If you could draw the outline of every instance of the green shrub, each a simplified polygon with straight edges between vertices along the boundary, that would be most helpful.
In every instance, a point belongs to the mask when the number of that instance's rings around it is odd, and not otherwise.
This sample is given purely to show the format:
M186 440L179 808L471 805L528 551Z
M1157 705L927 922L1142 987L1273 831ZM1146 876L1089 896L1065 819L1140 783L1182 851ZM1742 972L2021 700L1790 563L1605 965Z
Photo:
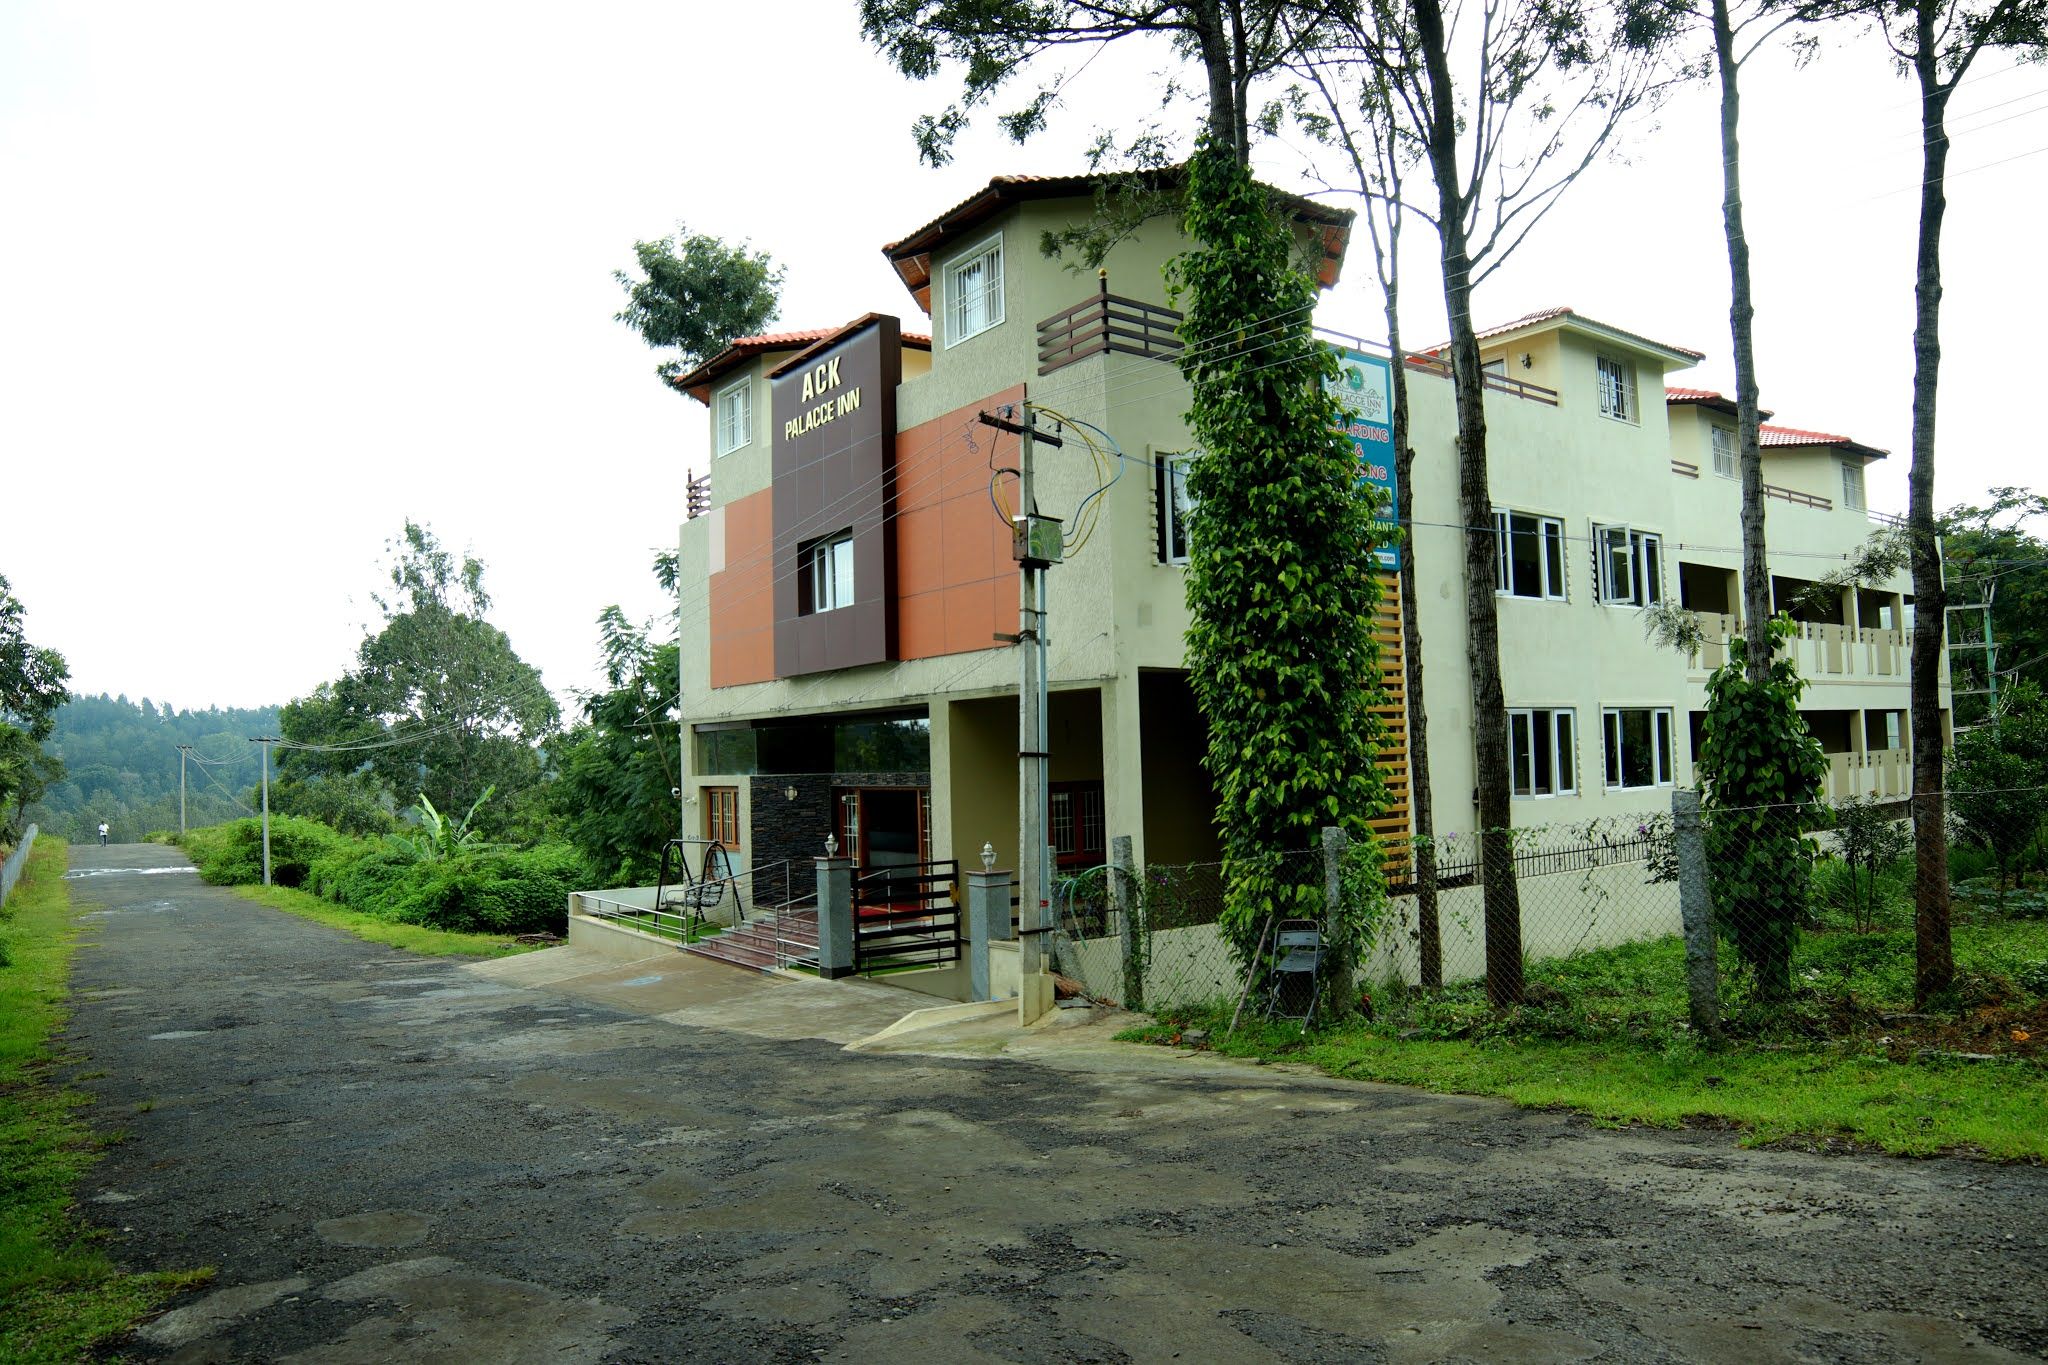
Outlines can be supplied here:
M565 932L567 895L589 883L589 872L579 852L565 845L544 845L534 849L466 851L437 862L412 864L392 890L391 917L407 922L456 931L514 933Z
M1951 839L1948 852L1951 882L1962 882L1990 876L1995 868L1995 861L1990 849L1963 842L1959 831Z
M189 831L182 842L203 880L216 885L260 883L263 879L263 841L261 820L247 818L212 827ZM294 887L304 884L314 860L336 853L353 841L316 821L273 815L270 822L271 871L273 884Z
M316 863L314 870L314 889L324 897L358 911L389 918L395 917L395 907L404 895L418 862L415 854L393 841L367 841L348 853Z

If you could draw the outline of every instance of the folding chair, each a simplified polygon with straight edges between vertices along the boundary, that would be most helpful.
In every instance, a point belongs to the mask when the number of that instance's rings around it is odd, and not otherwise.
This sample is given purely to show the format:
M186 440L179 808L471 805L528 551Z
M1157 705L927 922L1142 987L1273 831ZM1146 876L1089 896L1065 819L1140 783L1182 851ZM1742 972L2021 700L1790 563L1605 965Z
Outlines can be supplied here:
M1296 919L1279 922L1275 938L1277 958L1269 972L1266 1017L1289 1019L1300 1023L1305 1033L1313 1017L1319 994L1320 961L1323 949L1320 929L1313 920Z

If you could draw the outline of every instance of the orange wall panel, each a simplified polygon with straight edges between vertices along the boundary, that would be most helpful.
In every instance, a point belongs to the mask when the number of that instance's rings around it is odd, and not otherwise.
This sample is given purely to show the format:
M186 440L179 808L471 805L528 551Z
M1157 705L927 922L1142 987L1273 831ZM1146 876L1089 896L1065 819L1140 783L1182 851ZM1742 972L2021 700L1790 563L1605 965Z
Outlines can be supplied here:
M765 681L774 678L772 520L772 490L763 490L724 505L725 569L709 575L709 674L713 688Z
M1015 631L1015 564L1010 554L1009 533L989 498L989 452L999 433L976 422L978 412L1023 401L1025 389L1020 385L899 433L897 440L896 567L899 658L908 659L954 654L995 647L994 634Z

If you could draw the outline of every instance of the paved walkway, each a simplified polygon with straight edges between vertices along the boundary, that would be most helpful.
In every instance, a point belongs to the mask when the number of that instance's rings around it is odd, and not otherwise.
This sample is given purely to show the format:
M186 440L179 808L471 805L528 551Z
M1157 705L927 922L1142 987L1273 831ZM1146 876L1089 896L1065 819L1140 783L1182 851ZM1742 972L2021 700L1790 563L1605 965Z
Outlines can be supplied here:
M1915 1162L1742 1151L1720 1134L1598 1130L1566 1116L1123 1047L1033 1038L1033 1059L850 1053L830 1028L761 1006L807 994L704 965L522 986L555 970L545 956L479 969L380 948L197 884L168 849L75 848L76 902L87 917L70 1038L100 1127L127 1130L82 1190L120 1257L137 1266L217 1265L217 1281L146 1329L133 1355L178 1361L1179 1360L2005 1360L2048 1350L2048 1171L1952 1161ZM941 1049L969 1055L1002 1045L966 1031ZM635 995L666 991L680 1003L650 1010Z

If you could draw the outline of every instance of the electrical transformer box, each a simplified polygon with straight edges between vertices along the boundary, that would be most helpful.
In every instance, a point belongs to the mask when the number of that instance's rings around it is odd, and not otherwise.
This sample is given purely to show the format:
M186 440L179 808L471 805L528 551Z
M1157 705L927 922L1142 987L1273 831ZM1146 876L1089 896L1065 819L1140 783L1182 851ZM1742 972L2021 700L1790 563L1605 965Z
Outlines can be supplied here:
M1023 514L1013 517L1013 560L1023 564L1041 567L1062 562L1062 522L1059 518L1038 514Z

